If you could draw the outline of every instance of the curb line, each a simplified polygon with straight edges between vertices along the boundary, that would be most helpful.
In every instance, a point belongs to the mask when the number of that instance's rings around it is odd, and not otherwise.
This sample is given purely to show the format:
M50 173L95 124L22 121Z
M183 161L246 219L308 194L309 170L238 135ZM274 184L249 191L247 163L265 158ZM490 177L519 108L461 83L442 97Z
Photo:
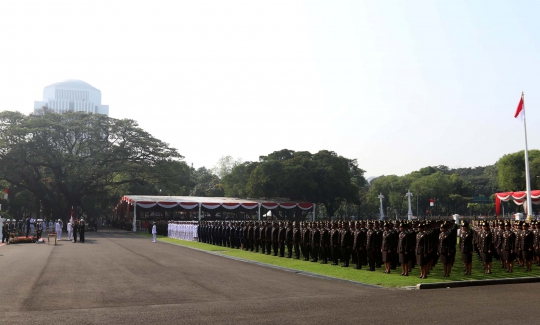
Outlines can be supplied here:
M540 282L540 277L526 277L524 278L515 278L493 279L481 280L461 281L441 282L433 283L417 284L415 289L429 289L452 288L479 286L495 285L508 284L533 283Z

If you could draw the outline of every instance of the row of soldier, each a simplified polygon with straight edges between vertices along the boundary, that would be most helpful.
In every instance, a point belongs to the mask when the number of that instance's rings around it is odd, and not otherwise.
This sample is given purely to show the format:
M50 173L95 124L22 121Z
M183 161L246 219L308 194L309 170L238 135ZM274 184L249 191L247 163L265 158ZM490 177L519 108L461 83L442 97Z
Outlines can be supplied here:
M535 221L527 222L494 221L492 222L481 222L473 226L475 249L480 256L483 262L487 274L491 273L493 258L499 259L501 268L506 269L506 272L512 273L514 269L514 265L517 261L519 267L525 267L526 272L532 271L532 264L540 265L540 222Z
M198 237L198 226L196 222L188 221L169 221L168 225L167 236L172 238L184 240L188 240L192 241ZM156 226L157 229L157 223Z
M426 277L440 258L444 266L444 276L450 276L450 270L455 260L457 237L457 226L451 221L445 222L441 221L421 223L415 223L404 221L398 223L373 221L343 222L303 222L299 223L283 222L237 222L202 222L199 227L199 240L205 243L253 251L276 256L308 260L336 265L341 261L343 267L348 267L351 262L357 270L366 265L370 272L383 265L386 274L401 264L401 274L407 276L416 263L420 266L422 279ZM472 240L470 244L465 244L463 249L473 254Z
M439 261L443 264L444 276L449 278L451 269L455 261L458 226L451 221L428 221L415 223L404 221L398 223L373 221L367 222L307 222L295 223L274 221L270 222L202 222L198 227L199 241L211 244L259 252L276 256L308 260L336 265L340 260L345 268L352 262L358 270L367 265L370 272L383 265L386 274L401 264L401 274L407 276L414 265L420 265L420 277L424 279ZM493 258L500 260L502 268L506 268L506 272L513 272L514 262L530 271L533 261L540 266L540 223L534 223L512 222L475 223L471 228L467 222L461 224L460 244L458 248L464 265L465 275L471 275L472 269L473 252L477 252L481 259L486 274L491 274ZM182 224L189 224L196 229L195 223L188 222Z

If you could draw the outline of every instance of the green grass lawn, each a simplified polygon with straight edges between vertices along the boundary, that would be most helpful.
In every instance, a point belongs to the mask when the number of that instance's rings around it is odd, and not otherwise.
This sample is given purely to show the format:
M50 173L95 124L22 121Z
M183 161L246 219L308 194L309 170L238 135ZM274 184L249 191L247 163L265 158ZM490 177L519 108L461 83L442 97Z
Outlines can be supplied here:
M484 274L482 267L482 263L477 255L473 260L473 268L471 276L464 276L462 270L463 269L461 261L460 254L458 253L450 278L443 277L442 263L438 263L431 272L427 279L419 279L419 267L414 268L408 277L400 276L401 270L399 266L389 274L384 274L384 268L380 268L373 272L368 271L364 268L361 270L357 270L352 267L346 268L339 266L326 265L300 260L270 256L257 253L191 241L179 240L166 237L158 236L158 240L161 241L213 252L227 256L235 257L267 264L302 271L368 284L389 287L397 287L414 286L419 283L428 283L454 281L463 281L506 278L528 277L540 275L540 267L533 266L533 272L525 272L523 268L517 267L517 262L514 268L514 273L506 273L505 270L500 268L499 261L494 259L491 275ZM138 233L145 237L152 237L148 234Z

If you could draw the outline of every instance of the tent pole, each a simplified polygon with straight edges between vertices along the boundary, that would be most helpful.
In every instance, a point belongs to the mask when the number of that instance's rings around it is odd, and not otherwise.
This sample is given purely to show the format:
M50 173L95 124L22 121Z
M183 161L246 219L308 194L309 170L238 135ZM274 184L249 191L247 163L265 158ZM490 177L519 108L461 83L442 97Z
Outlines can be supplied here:
M316 205L317 204L313 203L313 220L311 221L315 222L316 220Z
M137 203L135 200L134 205L134 210L133 214L134 212L133 225L133 231L135 232L137 231L136 224L136 217L137 219L136 214L137 210L136 206L137 208Z
M260 222L261 218L261 203L258 203L258 219Z
M201 221L202 217L202 204L203 203L199 202L199 217L198 215L199 222Z

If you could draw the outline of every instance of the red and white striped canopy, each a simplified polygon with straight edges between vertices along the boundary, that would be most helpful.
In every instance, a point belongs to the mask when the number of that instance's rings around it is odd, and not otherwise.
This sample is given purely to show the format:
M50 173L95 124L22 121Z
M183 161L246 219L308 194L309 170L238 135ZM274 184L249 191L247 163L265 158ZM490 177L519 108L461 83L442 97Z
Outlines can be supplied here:
M179 208L183 210L191 210L200 206L206 209L212 210L220 207L229 210L235 210L241 208L251 210L259 207L259 205L264 208L270 210L278 208L287 209L298 208L305 211L313 209L314 204L305 202L286 202L276 201L270 202L263 200L252 200L232 198L210 197L175 196L149 196L127 195L121 198L120 204L126 202L131 205L136 205L144 209L149 209L158 206L162 208Z
M496 214L499 215L500 213L500 205L501 201L505 202L512 201L517 205L522 205L526 202L526 198L527 194L526 191L519 191L517 192L507 192L495 193L496 201ZM540 190L532 190L531 194L532 204L540 204Z

